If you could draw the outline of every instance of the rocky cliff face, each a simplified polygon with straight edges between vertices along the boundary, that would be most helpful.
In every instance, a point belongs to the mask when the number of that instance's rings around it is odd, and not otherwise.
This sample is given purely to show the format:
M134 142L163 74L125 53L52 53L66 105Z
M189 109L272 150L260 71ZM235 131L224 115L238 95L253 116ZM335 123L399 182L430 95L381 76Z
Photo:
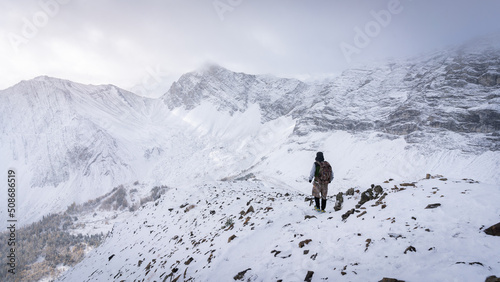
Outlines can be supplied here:
M264 122L283 115L293 117L297 122L294 132L298 135L305 135L314 131L346 130L352 132L377 131L391 135L404 135L409 142L421 142L424 135L451 132L459 134L483 134L474 137L474 146L489 150L500 150L500 60L500 48L493 46L490 39L467 44L454 49L404 61L392 62L380 65L347 70L338 77L319 83L308 84L292 79L234 73L217 66L211 66L204 70L186 74L164 95L163 100L170 108L183 107L190 110L205 100L217 105L218 109L231 112L243 111L252 103L260 106Z
M189 111L199 105L203 101L208 101L213 104L220 110L232 113L245 111L250 104L259 104L262 110L263 119L266 121L271 120L290 113L296 106L304 95L309 90L310 86L298 80L292 79L278 78L270 76L259 76L233 72L216 65L211 65L199 70L183 75L178 81L174 83L170 89L162 98L169 108L183 107Z

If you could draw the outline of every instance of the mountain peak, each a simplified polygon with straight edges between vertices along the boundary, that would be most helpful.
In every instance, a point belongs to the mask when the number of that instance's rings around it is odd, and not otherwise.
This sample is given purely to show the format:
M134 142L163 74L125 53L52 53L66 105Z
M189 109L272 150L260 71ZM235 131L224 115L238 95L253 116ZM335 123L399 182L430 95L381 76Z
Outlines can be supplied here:
M218 64L214 63L206 63L194 72L203 75L207 75L214 74L222 72L232 72L226 68L223 67Z

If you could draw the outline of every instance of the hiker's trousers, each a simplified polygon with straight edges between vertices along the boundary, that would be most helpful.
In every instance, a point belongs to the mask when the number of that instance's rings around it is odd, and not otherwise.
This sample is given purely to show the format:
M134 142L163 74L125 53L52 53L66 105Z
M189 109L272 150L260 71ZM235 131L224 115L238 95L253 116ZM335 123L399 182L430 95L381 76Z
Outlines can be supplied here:
M328 190L328 183L321 183L318 181L314 180L313 183L312 193L313 197L318 198L326 199L327 198Z

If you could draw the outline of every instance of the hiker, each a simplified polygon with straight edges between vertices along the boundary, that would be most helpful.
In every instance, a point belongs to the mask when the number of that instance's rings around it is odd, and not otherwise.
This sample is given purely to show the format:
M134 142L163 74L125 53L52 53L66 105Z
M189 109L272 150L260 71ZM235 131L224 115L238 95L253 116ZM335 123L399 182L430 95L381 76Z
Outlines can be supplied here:
M323 152L317 152L316 156L315 161L311 170L309 178L310 184L314 179L312 191L312 194L315 200L315 210L323 213L325 212L327 199L326 199L328 192L328 184L332 181L334 177L332 169L329 163L324 160ZM320 196L321 198L321 207L320 204Z

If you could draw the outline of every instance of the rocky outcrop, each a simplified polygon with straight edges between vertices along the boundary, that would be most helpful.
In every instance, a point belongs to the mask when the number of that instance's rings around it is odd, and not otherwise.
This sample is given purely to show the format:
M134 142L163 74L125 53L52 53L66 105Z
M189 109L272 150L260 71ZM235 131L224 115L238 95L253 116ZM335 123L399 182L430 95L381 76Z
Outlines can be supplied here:
M478 147L488 150L500 150L500 110L498 104L500 85L500 50L492 49L478 50L468 46L457 48L407 61L344 71L340 76L320 83L305 83L298 80L232 72L219 66L213 65L200 70L183 75L162 98L164 103L171 109L182 107L190 111L205 101L212 103L218 110L234 113L246 111L250 105L256 104L260 107L263 123L284 116L289 116L296 120L294 135L305 135L313 131L325 132L339 130L354 132L377 131L388 134L388 138L395 135L405 136L408 142L415 143L425 141L425 135L438 132L475 133L490 134L470 141Z
M500 236L500 222L486 229L484 232L489 235L496 236Z

